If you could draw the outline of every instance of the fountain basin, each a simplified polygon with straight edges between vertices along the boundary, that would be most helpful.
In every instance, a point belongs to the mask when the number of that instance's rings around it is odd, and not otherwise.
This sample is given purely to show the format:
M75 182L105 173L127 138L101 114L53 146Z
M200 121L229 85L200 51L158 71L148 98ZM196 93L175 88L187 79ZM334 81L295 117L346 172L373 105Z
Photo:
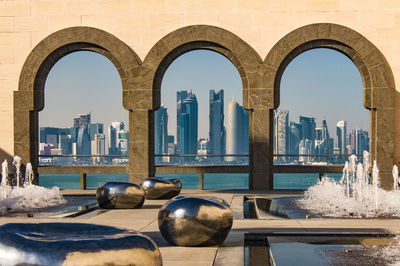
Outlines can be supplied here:
M263 265L268 265L269 261L271 265L394 265L399 263L398 255L400 254L399 241L396 235L375 232L367 233L355 232L351 233L347 232L342 233L322 232L303 233L278 232L274 233L258 234L245 235L245 266L260 265L260 261L264 261Z
M296 202L303 197L286 197L268 198L257 196L254 198L256 214L258 219L270 219L272 215L283 218L290 219L320 218L321 216L313 213L306 209L302 209Z
M25 224L11 223L0 226L0 260L3 265L28 264L51 265L123 265L132 265L133 261L137 265L162 265L161 254L156 244L148 237L132 230L125 230L113 227L90 224L74 223L55 223Z

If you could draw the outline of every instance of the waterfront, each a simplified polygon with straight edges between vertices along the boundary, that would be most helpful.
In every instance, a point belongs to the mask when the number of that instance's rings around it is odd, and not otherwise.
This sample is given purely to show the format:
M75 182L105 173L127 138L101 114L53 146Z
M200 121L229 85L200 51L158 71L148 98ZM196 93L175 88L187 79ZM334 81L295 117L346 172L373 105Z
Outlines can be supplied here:
M236 174L204 174L204 189L248 189L248 174L238 173ZM274 174L274 189L306 189L311 186L316 184L319 178L318 174L312 173L298 173L296 174ZM80 178L79 174L40 174L39 179L39 185L49 188L57 186L63 189L79 189L80 183ZM128 182L128 174L87 174L87 189L95 189L104 182L111 181L115 181ZM199 189L199 174L155 174L159 177L172 178L178 178L182 183L183 189ZM326 174L330 177L339 180L342 174Z

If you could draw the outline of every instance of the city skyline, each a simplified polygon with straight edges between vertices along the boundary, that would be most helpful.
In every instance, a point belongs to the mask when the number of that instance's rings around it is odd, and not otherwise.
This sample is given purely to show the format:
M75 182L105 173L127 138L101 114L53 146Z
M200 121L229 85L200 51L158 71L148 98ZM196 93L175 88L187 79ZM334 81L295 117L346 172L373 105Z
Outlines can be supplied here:
M60 128L58 127L39 127L39 153L42 155L124 155L128 155L129 149L129 132L125 128L124 123L115 121L105 130L103 123L92 123L91 118L91 113L86 114L80 114L71 118L72 126ZM94 157L94 158L98 163L104 161L104 158ZM109 132L106 137L105 132Z
M352 62L346 57L338 52L327 49L316 49L304 53L298 56L288 65L283 74L281 84L281 104L279 109L289 109L293 118L298 113L321 120L325 117L327 121L333 121L348 120L350 130L357 128L369 129L369 111L362 106L362 84L360 75ZM93 121L102 120L106 128L115 120L122 121L127 124L128 112L122 108L122 91L118 73L113 65L103 56L88 52L77 52L64 57L56 64L50 72L46 82L45 107L39 114L40 126L53 126L62 127L68 124L68 118L77 113L93 112ZM169 67L164 76L161 87L162 104L168 109L169 123L169 131L175 131L174 126L176 118L176 104L173 96L177 90L187 90L192 88L194 93L198 95L199 113L199 137L208 137L209 127L208 93L210 89L220 90L224 89L227 103L231 99L236 99L240 105L242 96L240 77L232 63L224 57L214 52L206 51L193 51L178 57ZM334 123L328 122L329 131L334 132ZM338 80L347 85L338 85ZM318 94L311 90L317 88ZM327 79L324 74L329 74Z
M279 155L273 158L278 163L297 163L322 162L331 163L344 162L345 157L319 157L297 156L279 156L284 154L297 155L311 155L354 154L362 154L364 150L369 151L369 134L368 130L358 129L351 130L347 135L347 120L338 121L336 124L336 131L329 133L328 124L326 120L322 120L320 124L316 123L316 119L312 117L299 116L298 122L290 120L289 116L290 112L287 110L275 110L274 115L273 154Z

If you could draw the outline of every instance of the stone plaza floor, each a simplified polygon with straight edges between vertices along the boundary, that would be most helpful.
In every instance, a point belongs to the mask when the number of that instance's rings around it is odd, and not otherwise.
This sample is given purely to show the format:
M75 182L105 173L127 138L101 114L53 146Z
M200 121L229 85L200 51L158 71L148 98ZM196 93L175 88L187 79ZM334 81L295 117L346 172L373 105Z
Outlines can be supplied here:
M181 195L191 195L203 197L217 197L222 198L230 204L234 214L234 220L232 228L224 244L220 246L204 247L182 247L172 246L163 239L158 228L157 215L159 208L168 200L146 200L141 209L131 209L105 210L99 209L74 217L63 217L63 214L44 218L12 217L0 217L0 225L8 223L31 223L54 222L89 223L136 230L152 238L160 248L164 265L189 265L193 266L202 265L244 265L245 257L245 250L244 245L245 235L251 238L261 234L274 232L285 233L308 233L312 232L325 233L363 233L367 232L382 233L400 233L400 219L322 219L318 218L306 219L282 219L274 217L267 217L261 220L255 219L245 219L243 213L243 203L244 195L248 196L261 195L265 197L292 196L302 195L302 191L245 191L199 190L183 190ZM64 190L63 195L94 195L96 191L90 190L84 191L76 190Z

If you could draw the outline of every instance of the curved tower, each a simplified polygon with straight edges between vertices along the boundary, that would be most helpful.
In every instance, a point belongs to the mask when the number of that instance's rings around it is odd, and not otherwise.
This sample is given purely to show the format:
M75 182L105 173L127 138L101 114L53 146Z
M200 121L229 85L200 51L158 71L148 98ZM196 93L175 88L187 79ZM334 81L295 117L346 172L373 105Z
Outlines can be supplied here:
M228 106L226 118L226 154L238 154L242 153L243 149L243 126L242 111L240 105L235 101L231 101ZM226 161L233 161L236 157L226 157Z

